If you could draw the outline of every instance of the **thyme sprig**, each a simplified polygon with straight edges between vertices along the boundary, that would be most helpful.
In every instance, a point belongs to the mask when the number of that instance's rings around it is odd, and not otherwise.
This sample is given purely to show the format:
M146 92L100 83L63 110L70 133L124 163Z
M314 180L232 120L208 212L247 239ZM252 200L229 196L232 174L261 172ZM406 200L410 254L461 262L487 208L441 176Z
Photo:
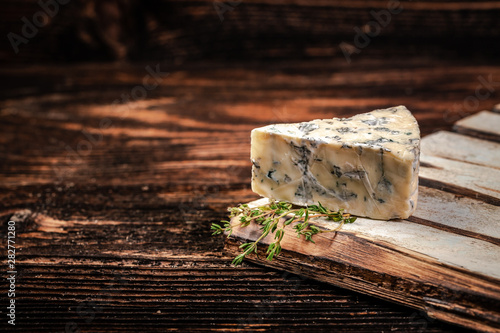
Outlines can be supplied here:
M260 229L262 233L254 242L245 243L239 246L244 251L236 256L232 262L235 266L240 265L245 257L253 252L257 253L257 246L260 241L271 233L274 234L274 242L270 243L266 251L267 259L271 261L274 257L279 255L282 249L281 242L285 233L285 227L295 222L293 229L299 238L302 236L308 241L315 243L312 237L317 234L321 233L338 231L346 223L352 223L357 219L346 212L345 214L342 209L336 212L324 207L319 201L317 205L311 205L304 208L293 208L293 204L286 202L280 201L257 207L251 207L246 204L228 208L230 213L229 217L235 219L229 220L221 220L222 226L217 223L212 223L211 228L213 236L226 232L228 237L232 236L234 226L247 227L253 222L261 225ZM309 223L310 219L322 217L335 222L339 222L338 228L323 230L314 225Z

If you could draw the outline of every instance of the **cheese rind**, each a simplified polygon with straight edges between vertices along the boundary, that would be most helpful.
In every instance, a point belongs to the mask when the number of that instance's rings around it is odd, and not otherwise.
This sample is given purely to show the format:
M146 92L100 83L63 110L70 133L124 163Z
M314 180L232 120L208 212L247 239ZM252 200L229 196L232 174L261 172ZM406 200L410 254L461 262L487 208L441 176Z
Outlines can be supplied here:
M417 122L410 112L403 106L378 110L348 118L338 118L318 120L294 124L277 124L254 129L251 135L252 190L265 197L275 200L283 200L300 205L308 205L320 202L325 206L333 210L343 209L350 214L378 219L408 218L416 208L417 197L420 141L420 133Z

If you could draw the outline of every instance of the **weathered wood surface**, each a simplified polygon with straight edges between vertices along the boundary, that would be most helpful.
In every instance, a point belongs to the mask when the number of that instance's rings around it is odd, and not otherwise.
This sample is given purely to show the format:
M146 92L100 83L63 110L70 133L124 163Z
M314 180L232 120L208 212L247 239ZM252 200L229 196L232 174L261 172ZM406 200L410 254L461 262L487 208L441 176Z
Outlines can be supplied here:
M410 221L383 221L360 218L355 223L347 225L339 232L331 234L322 234L315 236L315 244L298 239L293 233L287 233L282 243L283 254L271 262L266 261L265 249L272 240L272 235L264 239L257 256L253 255L250 260L267 266L301 274L322 281L417 308L436 318L479 330L496 333L500 328L500 268L496 263L500 255L500 239L488 236L489 240L481 240L472 234L464 235L459 232L453 232L460 227L446 228L434 219L427 223L419 223L421 219L410 219ZM237 254L240 243L257 238L259 226L254 225L250 228L236 229L228 242L229 248ZM314 222L319 226L336 228L327 222Z
M500 115L496 113L488 111L483 111L478 113L473 116L462 119L456 123L454 127L456 131L461 132L459 133L467 134L481 138L498 142L500 142Z
M488 242L499 245L500 231L497 220L500 215L500 208L494 205L490 205L478 200L455 194L421 186L419 189L420 194L417 208L411 220L418 223L423 224L464 235L470 235L475 238L488 241ZM444 226L451 227L446 229Z
M500 67L452 64L438 60L370 61L352 63L302 62L259 64L210 63L185 65L160 64L160 70L170 73L143 99L112 106L112 102L143 83L147 65L96 65L0 67L0 247L6 249L7 221L16 219L17 307L17 329L29 332L63 332L68 323L75 323L81 331L102 332L186 330L193 331L247 329L251 330L379 332L383 331L456 332L459 328L425 316L422 312L293 275L248 264L236 269L229 266L232 254L223 254L224 237L210 237L210 224L226 217L226 207L259 198L250 191L249 133L252 128L274 122L290 122L337 116L348 116L376 108L403 104L413 111L425 135L441 130L451 130L453 123L466 113L454 106L475 91L478 75L500 77ZM497 235L488 231L488 225L462 220L456 238L474 235L478 241L493 245ZM430 189L441 203L455 203L457 215L476 199ZM492 108L500 96L494 92L491 99L482 100L476 111ZM428 225L432 219L422 213L417 224ZM430 197L426 205L443 216ZM3 295L1 329L6 327ZM112 127L101 127L103 119L110 119ZM434 229L450 228L445 221ZM473 206L477 214L483 214L479 204ZM493 214L498 205L487 204ZM1 287L5 291L8 283L2 278Z
M494 204L500 205L500 168L491 168L433 156L421 155L421 156L421 168L419 174L424 184L428 184L428 180L439 182L445 186L449 185L449 188L456 188L455 192L460 193L461 188L463 193L477 198L481 197L483 201Z
M440 131L427 136L421 143L421 150L425 152L424 158L428 156L440 157L449 160L462 161L470 164L474 164L491 168L498 169L500 164L500 144L495 142L491 142L451 132L444 131Z
M422 56L435 55L447 60L460 58L487 59L496 64L500 51L495 45L500 37L500 3L496 1L480 1L446 0L424 1L354 0L345 1L307 0L296 1L246 0L242 1L184 0L109 0L72 1L60 6L58 13L26 44L21 44L16 55L7 38L0 39L0 61L55 60L83 61L122 60L147 61L168 59L180 63L188 59L247 59L322 59L345 61L340 44L344 43L355 46L356 29L375 32L373 38L358 41L360 52L352 55L353 61L377 57L397 59L418 55ZM0 15L0 35L5 36L10 32L21 34L24 16L31 21L34 14L41 11L38 0L3 0ZM377 32L377 21L382 22ZM394 11L388 16L388 8Z
M358 218L355 223L346 225L339 232L316 235L315 244L297 238L293 232L287 234L282 242L283 254L271 262L266 260L266 250L275 236L270 235L263 239L258 253L249 257L251 261L271 267L302 274L327 283L383 298L425 311L429 316L485 332L500 332L500 219L500 144L447 132L438 132L422 139L420 176L427 186L440 188L442 184L450 184L446 188L450 193L420 185L417 211L409 219L384 221ZM228 248L236 253L241 252L239 245L244 242L255 241L259 236L259 225L253 224L246 228L236 228L228 241ZM497 115L483 112L461 120L461 124L495 123ZM320 219L312 222L321 227L334 230L337 224ZM267 203L267 198L249 203L255 207ZM474 121L480 115L482 122ZM237 225L237 216L232 222Z

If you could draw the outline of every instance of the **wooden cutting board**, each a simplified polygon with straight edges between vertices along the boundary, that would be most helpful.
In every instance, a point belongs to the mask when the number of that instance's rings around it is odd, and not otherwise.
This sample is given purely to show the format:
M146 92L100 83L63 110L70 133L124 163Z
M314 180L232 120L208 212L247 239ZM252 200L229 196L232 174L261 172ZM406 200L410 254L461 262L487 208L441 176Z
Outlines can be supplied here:
M500 332L500 113L484 111L456 122L454 129L458 132L436 132L422 139L419 198L416 212L409 219L384 221L359 218L352 224L344 225L341 231L315 235L315 244L297 238L294 232L286 233L282 242L283 252L271 262L266 260L265 251L273 236L266 237L259 248L258 255L250 255L246 260L259 264L287 271L425 311L430 317L487 332ZM242 243L255 240L259 234L258 226L254 224L244 228L235 228L232 236L226 240L226 248L234 255L240 252L238 246ZM331 228L337 226L325 221L318 221L314 224ZM262 199L250 204L263 204L268 199Z

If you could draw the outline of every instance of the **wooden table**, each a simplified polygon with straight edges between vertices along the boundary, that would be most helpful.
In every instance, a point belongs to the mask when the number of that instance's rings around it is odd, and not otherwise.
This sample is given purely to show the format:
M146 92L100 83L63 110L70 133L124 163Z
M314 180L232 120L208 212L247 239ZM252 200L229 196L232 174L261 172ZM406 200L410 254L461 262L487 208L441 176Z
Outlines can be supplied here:
M16 329L33 332L103 332L185 330L193 331L249 329L259 331L272 329L280 331L421 332L458 332L459 328L426 317L415 310L289 274L249 264L234 269L230 264L232 257L223 252L223 237L211 237L210 224L224 218L226 207L258 198L250 189L249 132L254 127L276 122L293 122L338 116L344 117L378 108L404 104L414 112L424 136L440 129L450 129L455 120L484 109L491 109L500 99L500 65L477 65L425 59L405 59L404 61L362 60L349 64L340 62L212 63L181 65L166 63L8 67L0 67L0 185L1 247L6 253L8 222L15 221L16 272ZM2 328L13 329L7 324L5 295L2 299ZM2 278L3 296L10 285ZM479 96L475 89L482 85Z

